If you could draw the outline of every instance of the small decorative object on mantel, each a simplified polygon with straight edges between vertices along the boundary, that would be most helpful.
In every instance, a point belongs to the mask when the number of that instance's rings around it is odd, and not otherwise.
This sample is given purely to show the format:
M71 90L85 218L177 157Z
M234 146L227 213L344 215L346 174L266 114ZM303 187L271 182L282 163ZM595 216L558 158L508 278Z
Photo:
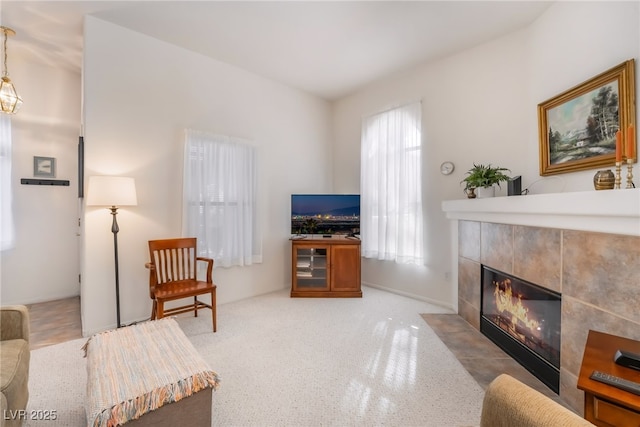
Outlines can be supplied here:
M633 164L636 158L636 154L635 150L636 146L635 141L635 129L632 123L628 128L626 143L625 146L626 146L627 170L628 168L627 177L627 183L626 188L634 188L633 179L633 174L632 170L633 168Z
M626 187L627 189L634 188L635 188L635 186L633 182L633 172L632 172L634 159L629 158L628 160L627 158L627 182Z
M593 179L595 190L601 190L614 189L615 177L614 173L610 170L599 170L595 175Z
M615 164L616 170L615 174L614 189L620 189L621 179L622 152L622 134L619 129L616 133L616 159Z
M467 197L467 198L472 199L476 198L477 196L475 192L475 188L471 187L469 188L465 188L464 191Z
M636 160L636 147L635 128L632 122L627 128L626 137L623 134L621 130L618 130L616 134L616 141L615 164L616 170L614 188L616 189L620 189L622 180L621 175L622 164L627 163L627 179L626 188L635 188L633 181L633 164Z
M467 176L460 182L465 184L464 191L468 198L475 198L476 196L480 198L492 197L494 194L496 184L500 188L500 182L507 181L511 178L503 173L505 171L509 171L509 169L501 167L492 167L491 164L486 165L474 163L474 166L467 172Z

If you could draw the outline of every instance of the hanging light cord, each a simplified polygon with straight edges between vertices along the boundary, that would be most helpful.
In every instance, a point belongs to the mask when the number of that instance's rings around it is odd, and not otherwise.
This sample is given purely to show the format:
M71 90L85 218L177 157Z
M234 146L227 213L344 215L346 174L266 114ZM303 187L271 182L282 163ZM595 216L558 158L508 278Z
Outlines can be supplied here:
M4 67L3 76L8 77L7 58L7 30L3 28L4 38L3 46L4 60Z

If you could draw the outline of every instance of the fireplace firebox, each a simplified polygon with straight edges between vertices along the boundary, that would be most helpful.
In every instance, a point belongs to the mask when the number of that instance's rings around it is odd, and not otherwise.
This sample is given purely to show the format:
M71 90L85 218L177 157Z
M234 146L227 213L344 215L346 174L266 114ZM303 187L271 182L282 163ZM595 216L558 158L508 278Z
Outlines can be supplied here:
M482 265L482 284L480 330L485 335L556 393L559 393L560 366L561 298L559 294L503 272Z

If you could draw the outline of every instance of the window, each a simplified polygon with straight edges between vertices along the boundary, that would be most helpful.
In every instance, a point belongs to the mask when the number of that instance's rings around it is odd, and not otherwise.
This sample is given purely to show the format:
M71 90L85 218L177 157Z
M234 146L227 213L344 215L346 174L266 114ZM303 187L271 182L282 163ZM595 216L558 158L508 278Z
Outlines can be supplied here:
M361 161L361 227L363 257L406 263L423 264L423 258L422 176L421 169L422 160L421 111L421 102L417 102L388 110L363 119L362 128Z
M13 247L14 243L14 227L12 213L12 192L11 179L12 153L11 122L9 117L5 114L0 114L0 250L4 250Z
M184 200L183 225L183 236L197 236L199 256L213 257L217 266L249 265L262 261L261 244L258 227L257 204L257 158L256 149L243 139L188 130L185 141L183 196Z

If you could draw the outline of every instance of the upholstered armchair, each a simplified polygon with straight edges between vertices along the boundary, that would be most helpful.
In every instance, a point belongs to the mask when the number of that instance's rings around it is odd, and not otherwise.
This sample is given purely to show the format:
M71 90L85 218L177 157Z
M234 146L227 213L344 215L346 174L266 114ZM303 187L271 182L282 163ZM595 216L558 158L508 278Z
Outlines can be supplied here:
M30 325L28 309L23 305L0 307L0 426L5 427L21 425L24 418L24 413L28 400L28 380L30 357L29 341Z
M594 425L562 405L507 374L501 374L490 383L486 390L482 407L480 427L592 427Z

